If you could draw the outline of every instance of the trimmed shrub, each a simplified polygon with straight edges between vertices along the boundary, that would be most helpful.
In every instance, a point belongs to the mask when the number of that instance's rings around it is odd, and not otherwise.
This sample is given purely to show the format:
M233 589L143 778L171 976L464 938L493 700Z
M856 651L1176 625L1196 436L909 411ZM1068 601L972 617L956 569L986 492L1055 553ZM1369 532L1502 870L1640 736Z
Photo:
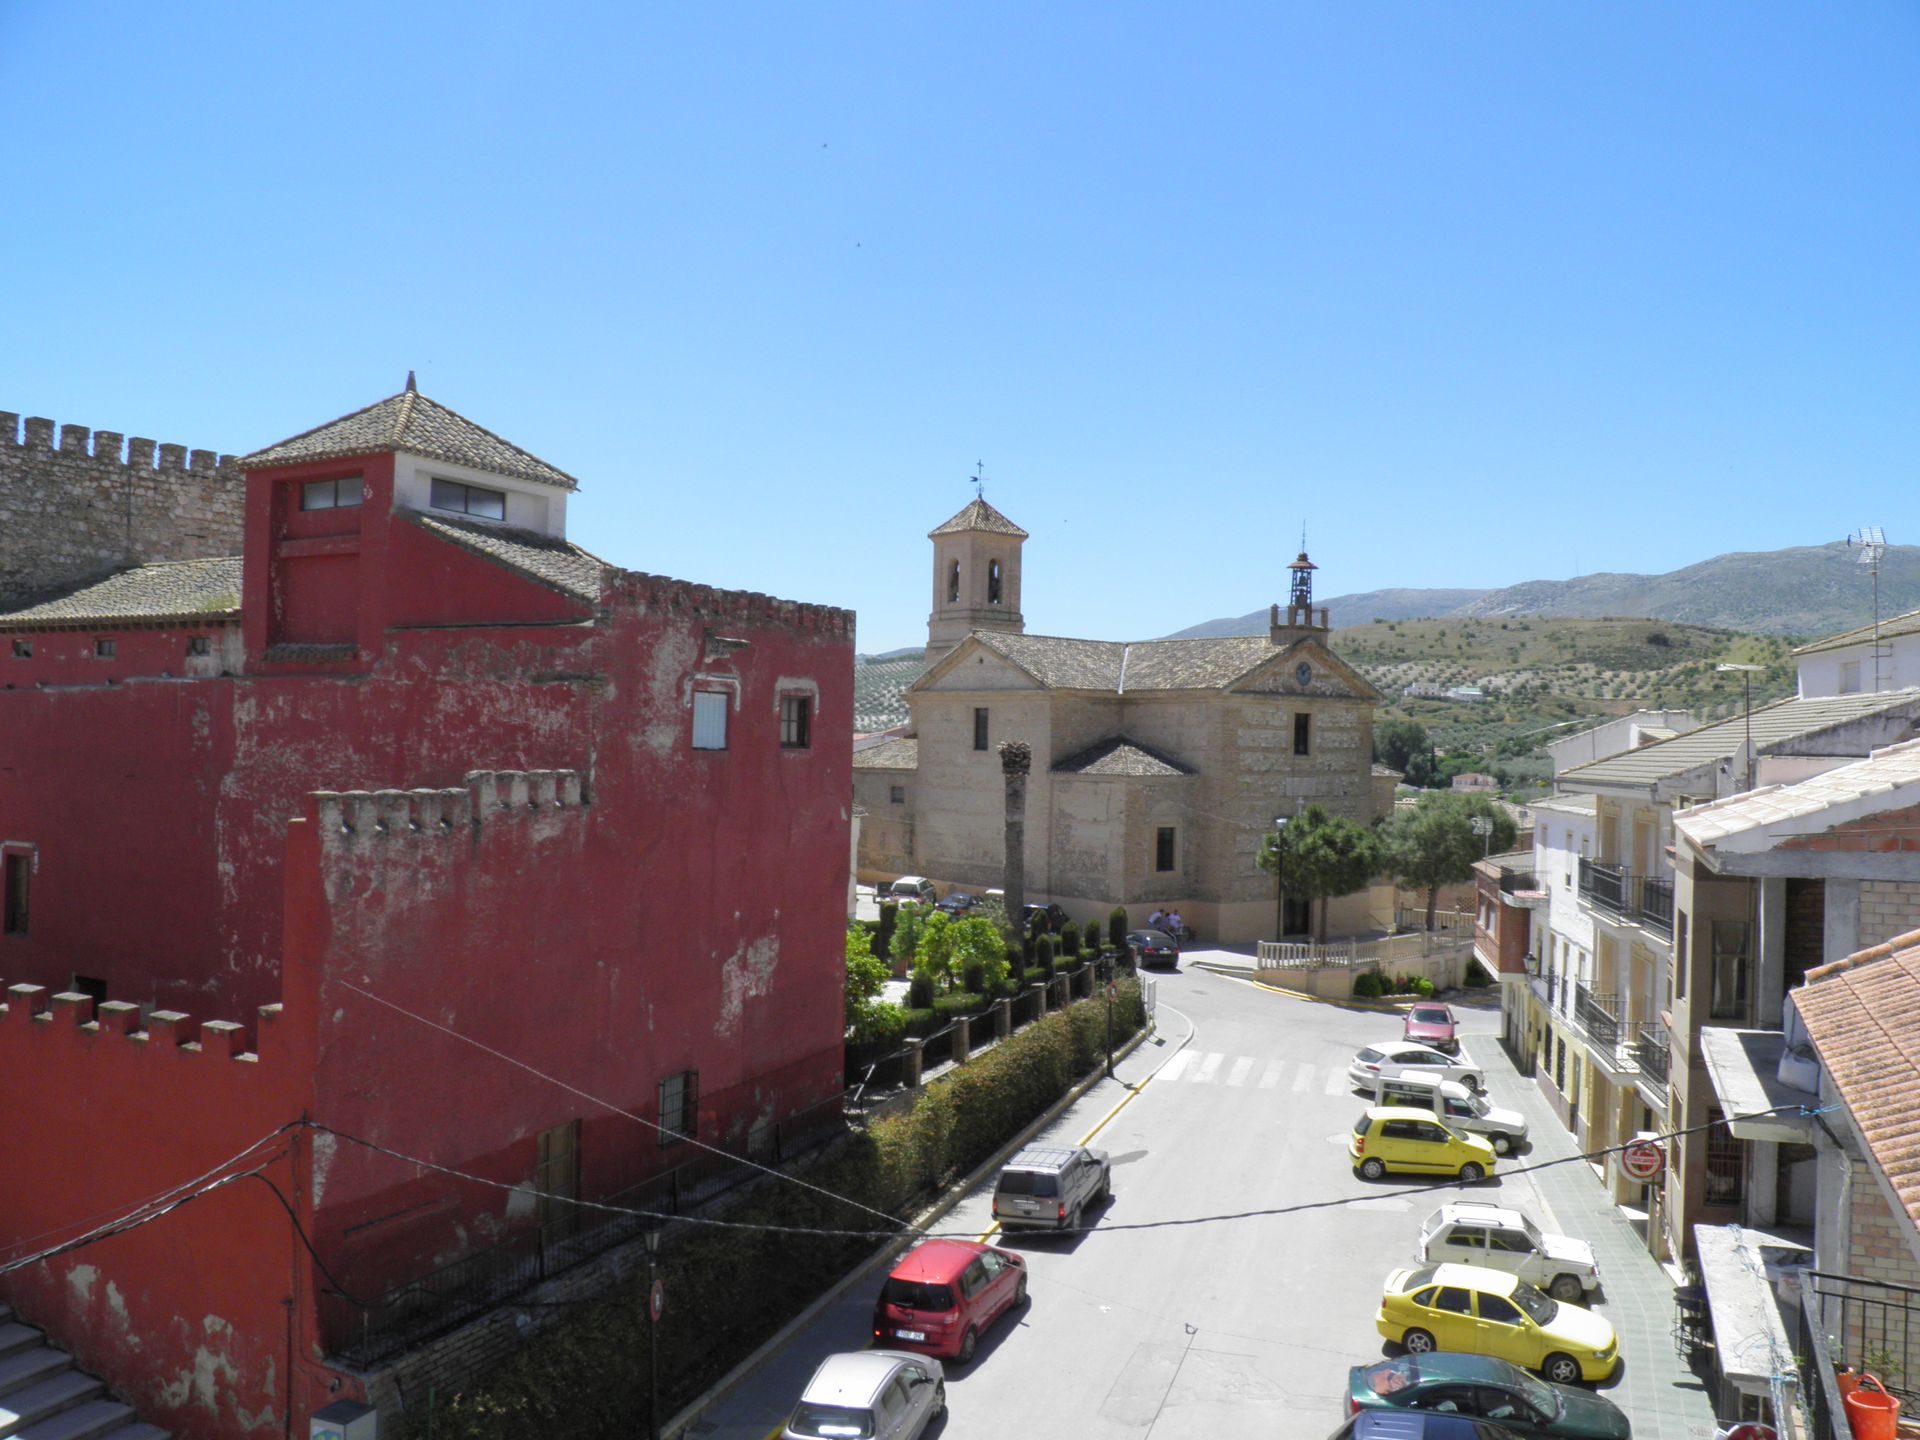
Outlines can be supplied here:
M1037 954L1037 935L1031 931L1026 931L1023 936L1021 943L1023 959L1029 966L1035 962Z
M1116 906L1110 913L1108 923L1107 942L1113 949L1118 950L1125 948L1125 937L1129 929L1126 908Z
M1091 919L1086 922L1083 933L1083 952L1097 957L1103 949L1102 929L1099 921Z
M1380 975L1373 971L1365 971L1356 977L1353 987L1353 993L1356 997L1367 998L1378 998L1382 993L1383 988Z
M1042 934L1035 943L1035 958L1037 967L1042 971L1044 980L1051 981L1055 974L1055 949L1053 936L1049 934Z
M893 901L883 901L879 907L879 917L875 931L873 945L873 954L883 960L891 960L891 944L898 917L898 904Z
M1029 986L1038 983L1045 983L1049 977L1046 972L1036 965L1024 969L1024 983Z
M1416 979L1414 985L1414 994L1420 998L1432 998L1435 993L1435 987L1430 979L1423 976Z
M964 991L984 994L986 988L985 980L986 972L985 964L977 959L969 959L962 966L962 983Z
M915 969L909 983L908 1004L911 1009L928 1009L934 1004L934 979L930 972L923 969Z
M981 993L960 991L943 995L934 1000L932 1008L943 1025L956 1016L973 1013L982 1007L985 998Z
M938 1018L930 1005L926 1007L909 1007L903 1010L905 1036L924 1037L939 1027Z

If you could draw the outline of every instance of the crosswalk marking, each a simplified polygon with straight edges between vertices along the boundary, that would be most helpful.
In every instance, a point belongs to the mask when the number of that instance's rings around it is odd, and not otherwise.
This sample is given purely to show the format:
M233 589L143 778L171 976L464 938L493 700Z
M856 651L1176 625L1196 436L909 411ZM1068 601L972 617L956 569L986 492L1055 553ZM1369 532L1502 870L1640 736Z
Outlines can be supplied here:
M1237 1057L1225 1082L1228 1087L1237 1087L1243 1085L1255 1062L1252 1057L1243 1056Z
M1346 1070L1342 1067L1336 1065L1327 1078L1326 1091L1327 1095L1338 1095L1349 1091L1353 1088Z
M1208 1053L1199 1067L1190 1078L1190 1083L1201 1084L1212 1083L1225 1057L1219 1053Z
M1159 1078L1170 1081L1178 1080L1198 1054L1189 1047L1175 1055L1159 1073Z
M1219 1084L1227 1088L1285 1089L1292 1094L1307 1094L1322 1085L1327 1096L1345 1095L1351 1088L1346 1065L1338 1060L1324 1067L1312 1062L1273 1057L1237 1056L1188 1048L1173 1056L1158 1073L1157 1079L1200 1085Z
M1269 1061L1257 1087L1261 1089L1272 1089L1276 1087L1284 1068L1284 1062L1275 1059Z
M1294 1080L1292 1087L1293 1093L1306 1093L1311 1087L1315 1072L1314 1067L1306 1064L1302 1064Z

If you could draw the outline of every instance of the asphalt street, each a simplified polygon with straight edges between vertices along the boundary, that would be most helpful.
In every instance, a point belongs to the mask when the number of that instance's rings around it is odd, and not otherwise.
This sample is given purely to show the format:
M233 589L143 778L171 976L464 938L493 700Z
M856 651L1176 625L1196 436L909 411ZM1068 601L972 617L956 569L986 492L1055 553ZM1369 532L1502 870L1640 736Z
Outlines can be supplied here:
M1353 1176L1343 1147L1363 1100L1346 1083L1346 1068L1358 1046L1400 1036L1400 1013L1303 1001L1194 966L1160 977L1159 1034L1053 1124L1044 1139L1100 1146L1113 1155L1115 1198L1078 1237L991 1234L990 1184L965 1199L937 1228L941 1234L983 1235L1026 1256L1032 1300L986 1335L971 1366L948 1365L949 1417L927 1433L954 1440L1028 1434L1168 1440L1247 1436L1321 1439L1339 1424L1348 1367L1388 1354L1372 1325L1383 1277L1414 1258L1420 1221L1457 1189L1409 1179L1369 1184ZM778 1425L821 1356L868 1344L873 1285L859 1286L687 1433L717 1440L764 1440ZM1492 1098L1519 1082L1492 1061L1498 1011L1459 1007L1465 1045L1488 1069ZM1473 1188L1475 1197L1520 1205L1550 1231L1563 1228L1532 1176L1515 1175Z

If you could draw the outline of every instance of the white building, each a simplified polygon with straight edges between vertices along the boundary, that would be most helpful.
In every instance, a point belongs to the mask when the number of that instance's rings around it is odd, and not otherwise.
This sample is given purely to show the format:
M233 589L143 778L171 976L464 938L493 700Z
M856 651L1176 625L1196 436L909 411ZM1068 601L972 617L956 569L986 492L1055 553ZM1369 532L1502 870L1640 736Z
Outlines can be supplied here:
M1874 693L1920 684L1920 609L1879 622L1876 665L1875 625L1868 625L1797 648L1793 653L1797 663L1799 694L1806 698L1859 693Z

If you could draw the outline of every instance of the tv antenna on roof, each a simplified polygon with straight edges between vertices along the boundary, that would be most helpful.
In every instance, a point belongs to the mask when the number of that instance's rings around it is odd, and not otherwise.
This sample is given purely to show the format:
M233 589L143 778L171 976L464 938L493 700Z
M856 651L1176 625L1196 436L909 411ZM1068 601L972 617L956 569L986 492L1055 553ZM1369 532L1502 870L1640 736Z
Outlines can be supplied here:
M1878 526L1864 526L1849 535L1846 542L1849 548L1857 551L1856 563L1865 568L1872 578L1873 587L1874 631L1873 640L1874 680L1873 693L1878 693L1880 688L1881 639L1880 634L1880 606L1878 596L1878 579L1881 560L1887 547L1883 529Z

